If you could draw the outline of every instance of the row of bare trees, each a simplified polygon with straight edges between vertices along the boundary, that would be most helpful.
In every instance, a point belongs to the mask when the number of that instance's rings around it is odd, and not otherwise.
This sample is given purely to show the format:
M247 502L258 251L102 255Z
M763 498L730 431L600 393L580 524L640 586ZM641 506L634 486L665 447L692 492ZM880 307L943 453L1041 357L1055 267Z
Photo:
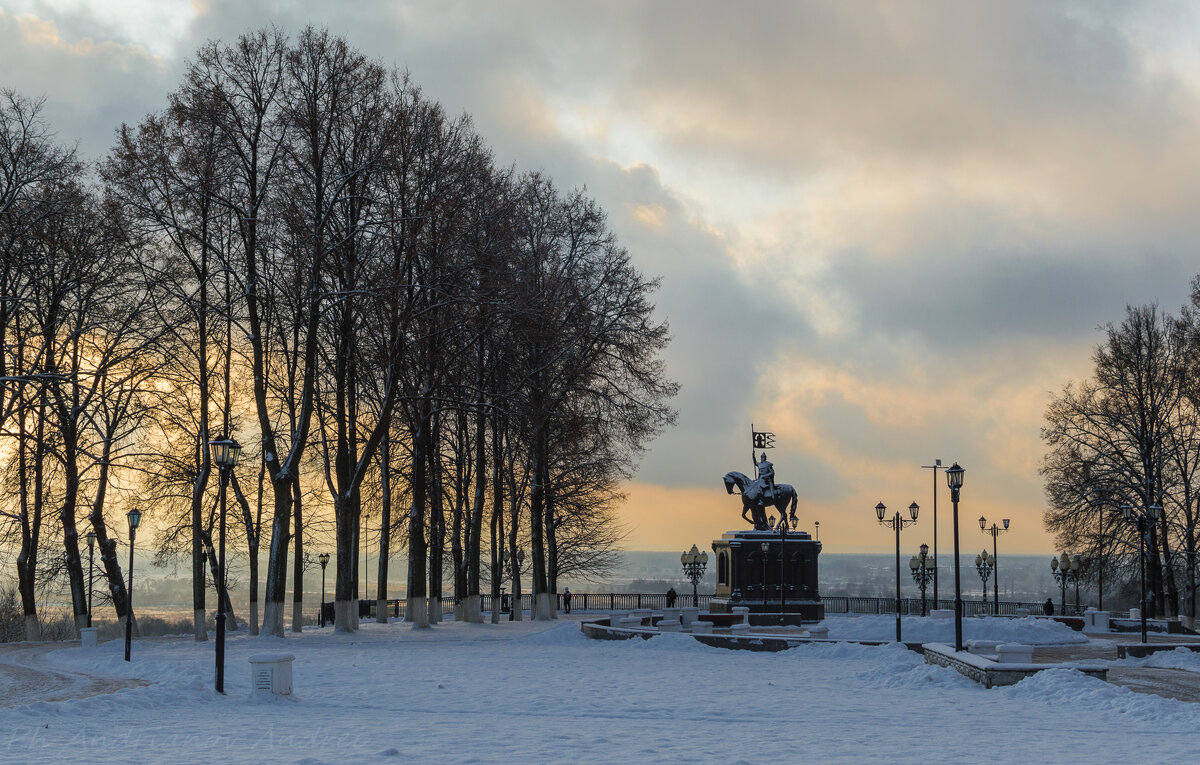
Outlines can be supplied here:
M608 228L604 211L582 192L561 193L545 176L498 167L467 116L450 117L402 73L387 70L326 31L309 28L293 39L271 28L200 48L163 111L120 129L115 147L94 170L55 143L35 103L9 92L1 113L7 142L36 148L0 158L4 173L0 418L7 441L3 544L13 546L27 622L36 626L35 582L68 581L77 620L86 616L77 526L85 516L100 542L113 603L124 613L122 576L105 520L134 502L146 508L161 559L191 559L196 638L205 639L208 587L218 574L212 534L220 511L207 441L227 433L247 445L231 484L233 536L248 558L249 625L281 635L290 585L293 630L301 626L307 533L332 534L336 552L334 599L339 629L356 629L365 517L378 521L377 600L388 597L390 557L407 551L407 619L422 627L438 619L448 572L461 618L479 620L482 587L498 597L502 581L528 568L537 618L552 618L558 576L610 566L620 533L614 510L643 444L671 422L674 391L659 357L669 338L650 301L658 284L639 273ZM44 527L62 530L57 547L38 537Z
M1150 612L1159 615L1181 615L1194 621L1197 601L1197 544L1200 539L1200 361L1200 279L1193 280L1191 300L1176 316L1165 313L1156 305L1128 306L1124 321L1104 327L1105 339L1095 350L1093 377L1067 386L1048 406L1043 437L1049 447L1042 469L1049 506L1043 518L1062 548L1077 552L1089 563L1084 575L1110 593L1123 584L1137 589L1143 561L1139 557L1139 541L1147 551L1144 562ZM1138 526L1123 518L1123 504L1143 513L1154 504L1164 508L1158 522L1144 526L1145 538L1139 540Z

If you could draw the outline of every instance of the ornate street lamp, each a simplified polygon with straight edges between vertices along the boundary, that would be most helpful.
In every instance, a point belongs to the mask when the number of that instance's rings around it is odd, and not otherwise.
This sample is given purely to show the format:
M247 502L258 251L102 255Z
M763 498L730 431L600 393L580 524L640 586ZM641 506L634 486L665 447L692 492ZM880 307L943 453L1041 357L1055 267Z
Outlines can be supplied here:
M814 541L819 541L819 521L814 521Z
M1052 574L1061 589L1060 610L1063 615L1067 614L1065 603L1065 595L1067 584L1075 579L1079 567L1077 556L1074 563L1069 553L1063 551L1060 556L1052 558L1051 565Z
M993 594L993 613L999 615L998 604L998 570L996 562L996 556L997 550L996 539L1000 534L1004 533L1009 529L1010 523L1010 519L1002 519L1002 527L997 526L994 522L989 528L985 517L980 517L978 522L983 533L991 535L993 540L993 549L991 559L992 566L996 569L993 584L994 589Z
M218 467L220 476L219 493L220 516L219 521L218 578L218 612L216 617L215 666L216 673L215 690L219 693L223 693L224 662L224 643L226 619L225 611L227 602L225 546L226 540L226 491L231 475L240 455L241 447L236 440L226 437L208 441L212 462Z
M141 516L141 510L134 508L127 513L130 535L129 578L127 597L127 608L125 642L124 660L128 662L131 658L133 599L133 573L134 553L136 530L140 524Z
M914 501L909 506L910 519L905 519L898 510L891 519L885 519L886 507L881 501L875 506L875 510L878 522L882 525L894 529L896 542L896 641L901 642L901 598L900 585L901 577L900 554L900 531L906 526L916 524L919 511L919 505Z
M87 627L92 627L92 601L94 574L94 548L96 535L94 530L89 532L85 535L89 551L88 590Z
M962 629L963 607L961 596L961 584L959 550L959 538L958 505L965 471L956 461L953 466L945 471L948 484L951 491L951 497L953 508L954 548L955 594L955 652L963 651Z
M318 555L318 561L321 567L322 573L322 587L319 624L322 629L326 623L325 615L324 600L326 589L326 569L331 556L327 553L322 553Z
M1123 518L1128 522L1135 523L1138 531L1139 545L1139 565L1140 579L1141 643L1147 643L1146 589L1145 582L1146 557L1144 548L1146 530L1161 517L1163 509L1161 505L1155 504L1148 507L1145 512L1135 511L1133 507L1126 503L1121 506Z
M685 575L691 582L693 586L693 606L698 608L698 583L704 576L708 558L707 553L699 550L697 545L693 544L690 550L681 554L681 562Z
M987 581L991 576L995 565L994 558L989 557L989 553L984 549L975 559L975 566L983 584L982 591L984 607L986 613L987 595Z
M928 557L929 545L923 543L920 547L920 554L913 556L910 560L909 565L914 582L919 586L922 600L922 617L927 616L926 599L927 586L934 576L935 568L928 565Z

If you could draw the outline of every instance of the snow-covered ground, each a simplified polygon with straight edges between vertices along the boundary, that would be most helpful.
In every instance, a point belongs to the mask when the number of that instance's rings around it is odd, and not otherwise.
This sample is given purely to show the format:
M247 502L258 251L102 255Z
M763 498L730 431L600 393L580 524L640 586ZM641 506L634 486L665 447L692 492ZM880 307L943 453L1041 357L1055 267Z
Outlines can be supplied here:
M260 763L523 762L962 762L982 760L997 762L1195 762L1200 706L1134 692L1067 670L1049 670L1009 688L987 690L951 670L925 665L921 656L896 645L813 644L774 654L711 649L680 633L623 642L588 641L574 622L479 625L448 623L417 632L402 624L366 624L356 636L316 630L284 639L233 637L228 644L225 698L211 690L213 644L180 639L138 641L130 665L122 661L122 644L115 640L90 653L74 647L49 651L41 657L48 669L151 681L150 685L89 698L0 709L0 762ZM262 704L249 703L248 655L280 649L295 654L295 698ZM891 625L887 617L829 619L831 636L864 635ZM994 633L973 636L1010 640Z
M1023 618L968 618L963 620L963 640L984 639L1032 645L1046 645L1086 643L1089 638L1064 624L1052 620L1027 617ZM823 623L829 630L829 637L850 640L895 640L895 616L877 615L848 616L829 616ZM905 642L916 643L937 642L953 646L955 642L954 620L943 618L902 617L901 636Z

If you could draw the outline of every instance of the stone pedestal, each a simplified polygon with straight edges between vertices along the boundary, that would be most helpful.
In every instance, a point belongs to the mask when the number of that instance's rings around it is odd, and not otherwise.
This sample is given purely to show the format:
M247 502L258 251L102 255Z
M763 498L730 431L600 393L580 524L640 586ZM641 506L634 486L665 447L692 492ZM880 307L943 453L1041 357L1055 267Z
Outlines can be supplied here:
M284 653L265 653L250 656L248 660L251 668L251 699L261 699L276 696L290 696L292 692L292 669L293 655Z
M95 649L98 643L97 638L97 628L91 627L85 627L80 629L81 647L85 649Z
M814 623L824 618L824 608L819 595L818 580L818 557L822 544L803 531L792 532L783 537L776 531L729 531L711 544L716 558L717 585L709 607L712 613L733 613L735 608L742 607L749 609L750 623L757 625Z

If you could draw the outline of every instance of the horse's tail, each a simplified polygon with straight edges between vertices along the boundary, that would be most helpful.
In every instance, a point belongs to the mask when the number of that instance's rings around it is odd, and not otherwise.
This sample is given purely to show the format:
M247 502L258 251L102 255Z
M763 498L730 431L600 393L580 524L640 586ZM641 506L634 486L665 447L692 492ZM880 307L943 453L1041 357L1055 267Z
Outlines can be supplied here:
M791 499L789 511L790 516L794 521L796 517L796 511L798 503L798 493L794 487L791 488Z

